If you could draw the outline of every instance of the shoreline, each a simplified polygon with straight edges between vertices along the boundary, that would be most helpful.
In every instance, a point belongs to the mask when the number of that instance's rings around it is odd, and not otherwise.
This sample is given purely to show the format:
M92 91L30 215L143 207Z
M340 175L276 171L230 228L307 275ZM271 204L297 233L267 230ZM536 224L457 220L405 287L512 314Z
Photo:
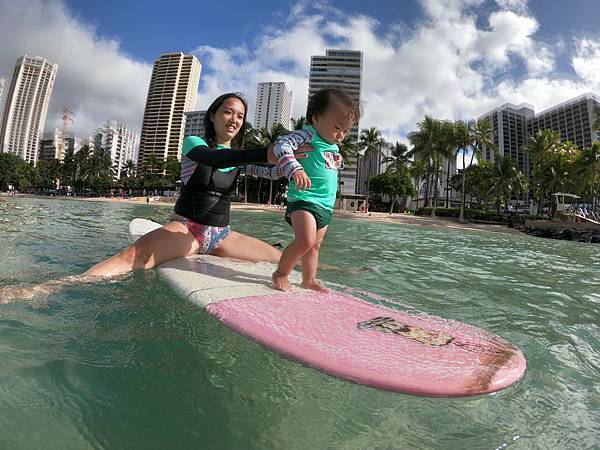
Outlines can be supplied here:
M334 210L334 217L352 220L357 220L404 225L421 226L476 232L485 232L509 234L523 234L518 229L510 228L502 225L469 223L463 224L448 218L435 218L397 213L392 214L379 212L363 213ZM57 200L120 203L142 205L146 205L146 197L137 197L125 199L114 197L73 197L65 196L55 197L25 194L21 197ZM285 210L277 206L249 203L231 203L231 209L237 211L269 212L283 214ZM175 202L151 201L147 205L158 206L173 206ZM13 198L4 193L0 193L0 197Z

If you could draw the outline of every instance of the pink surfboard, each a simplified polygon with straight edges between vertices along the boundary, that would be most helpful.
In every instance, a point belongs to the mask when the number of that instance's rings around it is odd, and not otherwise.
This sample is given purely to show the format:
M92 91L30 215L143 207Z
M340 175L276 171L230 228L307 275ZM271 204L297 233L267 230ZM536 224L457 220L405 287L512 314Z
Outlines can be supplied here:
M300 289L288 293L272 290L270 276L275 267L268 263L250 263L203 255L196 255L168 262L158 267L158 272L183 297L196 303L224 324L240 334L258 342L281 355L333 376L380 389L416 395L454 397L478 395L496 392L514 383L522 377L526 368L526 361L520 350L502 338L473 326L425 314L413 314L366 301L342 292L323 294ZM130 237L136 239L161 225L142 219L135 219L130 224ZM293 274L292 281L299 281L298 274Z

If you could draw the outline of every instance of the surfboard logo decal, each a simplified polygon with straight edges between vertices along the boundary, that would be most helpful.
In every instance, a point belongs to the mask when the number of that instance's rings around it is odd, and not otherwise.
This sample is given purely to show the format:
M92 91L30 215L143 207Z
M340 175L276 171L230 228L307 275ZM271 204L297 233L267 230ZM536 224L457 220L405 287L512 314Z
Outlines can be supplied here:
M385 333L394 333L413 340L425 345L436 346L442 346L448 344L455 338L441 331L436 331L426 330L401 323L390 317L376 317L372 319L358 323L357 328L361 330L375 329Z

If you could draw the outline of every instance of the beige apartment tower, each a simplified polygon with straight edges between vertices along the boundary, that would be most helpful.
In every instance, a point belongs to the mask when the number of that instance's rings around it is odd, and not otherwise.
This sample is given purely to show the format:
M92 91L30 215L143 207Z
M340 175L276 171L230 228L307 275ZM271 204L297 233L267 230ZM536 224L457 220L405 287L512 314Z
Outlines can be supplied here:
M58 66L41 57L31 57L26 55L18 59L12 75L7 95L0 131L0 152L16 154L28 162L37 163L39 147Z
M288 130L291 130L291 120L293 95L284 82L262 82L258 84L255 113L254 128L260 129L265 128L270 131L275 124L280 124Z
M184 137L185 125L185 112L191 111L195 106L201 70L201 64L195 55L186 55L179 52L163 54L154 64L144 114L139 148L138 165L143 165L152 154L159 160L166 160L170 155L180 159L182 142Z

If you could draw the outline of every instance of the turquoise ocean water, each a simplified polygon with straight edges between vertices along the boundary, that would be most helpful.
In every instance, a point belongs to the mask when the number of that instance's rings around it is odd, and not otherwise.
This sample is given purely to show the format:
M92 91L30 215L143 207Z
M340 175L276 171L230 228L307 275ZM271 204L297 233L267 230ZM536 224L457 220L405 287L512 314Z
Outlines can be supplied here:
M67 287L53 294L0 306L0 448L7 448L306 449L507 448L600 448L600 246L514 235L468 232L335 219L321 251L321 261L344 268L363 267L369 271L321 271L323 281L371 291L410 305L416 309L482 327L509 340L522 349L529 363L524 380L496 395L463 399L422 398L380 391L336 379L284 359L226 329L195 306L178 298L154 271L139 272L116 282ZM127 223L136 216L165 222L172 211L168 207L55 200L0 198L0 287L28 285L81 272L127 245ZM233 211L232 228L272 242L289 243L292 231L279 214Z

